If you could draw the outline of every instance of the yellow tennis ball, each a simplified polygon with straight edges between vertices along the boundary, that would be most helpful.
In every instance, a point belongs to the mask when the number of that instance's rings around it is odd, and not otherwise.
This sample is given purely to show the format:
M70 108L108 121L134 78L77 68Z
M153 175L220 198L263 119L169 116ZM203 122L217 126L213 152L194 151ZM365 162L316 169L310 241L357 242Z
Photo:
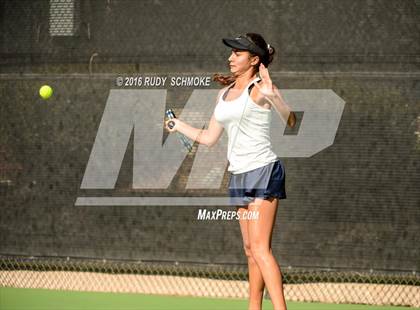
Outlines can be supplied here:
M39 92L40 96L44 99L47 99L51 97L53 93L53 89L48 85L44 85L40 88Z

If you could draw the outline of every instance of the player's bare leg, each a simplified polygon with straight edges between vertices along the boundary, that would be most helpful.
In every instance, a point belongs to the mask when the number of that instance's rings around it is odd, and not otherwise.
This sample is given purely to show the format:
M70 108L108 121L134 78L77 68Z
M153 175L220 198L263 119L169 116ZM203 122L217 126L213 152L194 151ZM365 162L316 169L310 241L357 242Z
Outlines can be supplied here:
M242 219L242 215L248 209L245 207L239 207L238 210L240 217L239 221L243 240L243 245L248 262L249 286L249 301L248 310L258 310L262 309L262 303L264 288L265 287L263 278L260 270L255 260L252 255L248 235L248 221L251 221L246 219Z
M256 262L262 274L266 286L268 290L275 310L287 310L284 294L282 279L280 268L271 250L271 238L276 216L278 205L278 199L274 198L267 200L257 198L254 202L248 205L248 211L258 211L259 215L258 219L248 220L248 237L252 256Z

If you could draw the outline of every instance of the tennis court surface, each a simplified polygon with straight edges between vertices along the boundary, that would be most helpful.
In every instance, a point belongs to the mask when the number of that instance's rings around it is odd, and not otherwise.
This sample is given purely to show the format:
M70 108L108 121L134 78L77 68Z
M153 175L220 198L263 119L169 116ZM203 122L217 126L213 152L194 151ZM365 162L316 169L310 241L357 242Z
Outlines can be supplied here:
M64 291L40 289L21 289L0 287L0 309L5 310L50 310L92 310L96 309L107 310L161 309L204 310L227 309L232 310L247 309L247 299L231 299L166 296L137 294ZM344 304L307 303L295 302L288 302L289 310L378 310L405 309L405 307L379 306ZM270 301L265 300L263 304L263 310L273 309L272 305Z

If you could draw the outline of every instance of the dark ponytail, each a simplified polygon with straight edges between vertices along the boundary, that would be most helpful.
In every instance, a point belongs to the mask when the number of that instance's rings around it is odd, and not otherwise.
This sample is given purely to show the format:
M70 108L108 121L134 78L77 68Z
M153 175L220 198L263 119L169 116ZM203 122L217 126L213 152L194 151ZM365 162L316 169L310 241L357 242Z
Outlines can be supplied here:
M268 64L263 63L267 68L268 66L271 62L272 62L274 57L275 51L274 47L268 44L267 46L268 48L268 55L267 59L268 58L266 63Z

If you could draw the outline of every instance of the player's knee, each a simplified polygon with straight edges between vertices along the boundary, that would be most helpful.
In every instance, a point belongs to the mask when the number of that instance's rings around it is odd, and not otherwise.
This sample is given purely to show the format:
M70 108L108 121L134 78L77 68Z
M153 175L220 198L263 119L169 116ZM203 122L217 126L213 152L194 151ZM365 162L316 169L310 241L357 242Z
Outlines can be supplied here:
M251 243L250 248L251 254L255 260L264 259L268 256L270 255L270 250L267 246L257 243Z
M245 255L249 258L252 258L252 254L250 245L249 243L245 243L244 246L243 245Z

